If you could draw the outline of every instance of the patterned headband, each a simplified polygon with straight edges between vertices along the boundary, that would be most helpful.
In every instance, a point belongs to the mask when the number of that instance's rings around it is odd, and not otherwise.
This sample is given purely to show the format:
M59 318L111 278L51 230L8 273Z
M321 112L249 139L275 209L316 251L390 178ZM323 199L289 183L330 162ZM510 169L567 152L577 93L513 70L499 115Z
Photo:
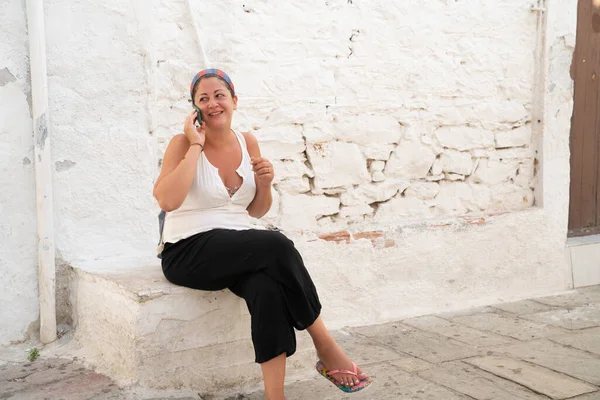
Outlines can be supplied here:
M196 74L191 83L190 88L190 93L193 102L193 90L195 85L202 76L209 74L213 74L218 76L224 79L235 96L235 91L234 86L230 78L224 71L217 69L205 69Z

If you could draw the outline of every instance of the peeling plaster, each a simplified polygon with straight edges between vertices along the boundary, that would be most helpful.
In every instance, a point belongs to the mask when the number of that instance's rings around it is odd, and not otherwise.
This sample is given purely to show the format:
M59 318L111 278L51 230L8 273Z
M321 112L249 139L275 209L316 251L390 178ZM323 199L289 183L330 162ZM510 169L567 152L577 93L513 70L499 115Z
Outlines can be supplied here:
M0 87L4 86L7 84L16 80L15 76L5 67L6 68L1 69L0 72Z
M41 149L39 150L44 150L48 136L48 132L47 119L46 112L36 119L37 130L36 145Z
M74 162L69 160L65 160L63 161L58 161L55 163L55 167L56 171L60 172L65 171L74 167L77 164Z

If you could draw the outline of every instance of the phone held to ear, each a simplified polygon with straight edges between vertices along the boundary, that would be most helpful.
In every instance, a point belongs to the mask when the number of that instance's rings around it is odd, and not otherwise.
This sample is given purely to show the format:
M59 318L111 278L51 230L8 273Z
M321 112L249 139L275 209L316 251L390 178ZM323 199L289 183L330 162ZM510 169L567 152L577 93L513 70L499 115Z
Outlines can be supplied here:
M197 116L195 122L199 126L203 125L202 124L202 120L201 113L200 109L196 106L194 105L193 107L197 113Z

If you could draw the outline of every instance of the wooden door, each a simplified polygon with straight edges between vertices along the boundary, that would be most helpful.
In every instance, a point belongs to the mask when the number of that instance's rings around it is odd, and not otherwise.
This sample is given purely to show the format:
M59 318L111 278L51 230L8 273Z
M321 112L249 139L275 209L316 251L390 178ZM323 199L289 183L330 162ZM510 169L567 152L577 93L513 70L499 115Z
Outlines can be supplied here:
M600 0L578 0L578 20L576 44L571 71L571 75L574 81L574 108L572 120L570 145L571 151L571 173L569 219L569 236L578 236L594 234L600 234L600 89Z

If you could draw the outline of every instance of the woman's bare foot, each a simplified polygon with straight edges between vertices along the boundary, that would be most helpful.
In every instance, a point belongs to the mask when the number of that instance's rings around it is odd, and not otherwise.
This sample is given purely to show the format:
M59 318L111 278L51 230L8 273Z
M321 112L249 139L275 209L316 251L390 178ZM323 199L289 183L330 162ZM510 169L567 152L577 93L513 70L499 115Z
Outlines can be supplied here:
M351 361L336 342L332 340L330 344L317 349L317 354L320 359L328 370L344 370L353 371L353 365ZM342 373L330 374L332 376L339 382L349 387L352 387L359 384L361 380L368 379L367 375L361 369L357 367L357 376Z
M346 355L328 331L320 315L312 325L306 328L313 340L319 358L327 370L344 370L353 371L353 366L352 362ZM357 368L357 376L350 374L337 373L332 375L337 381L349 387L352 387L359 384L361 380L369 379L360 368Z

